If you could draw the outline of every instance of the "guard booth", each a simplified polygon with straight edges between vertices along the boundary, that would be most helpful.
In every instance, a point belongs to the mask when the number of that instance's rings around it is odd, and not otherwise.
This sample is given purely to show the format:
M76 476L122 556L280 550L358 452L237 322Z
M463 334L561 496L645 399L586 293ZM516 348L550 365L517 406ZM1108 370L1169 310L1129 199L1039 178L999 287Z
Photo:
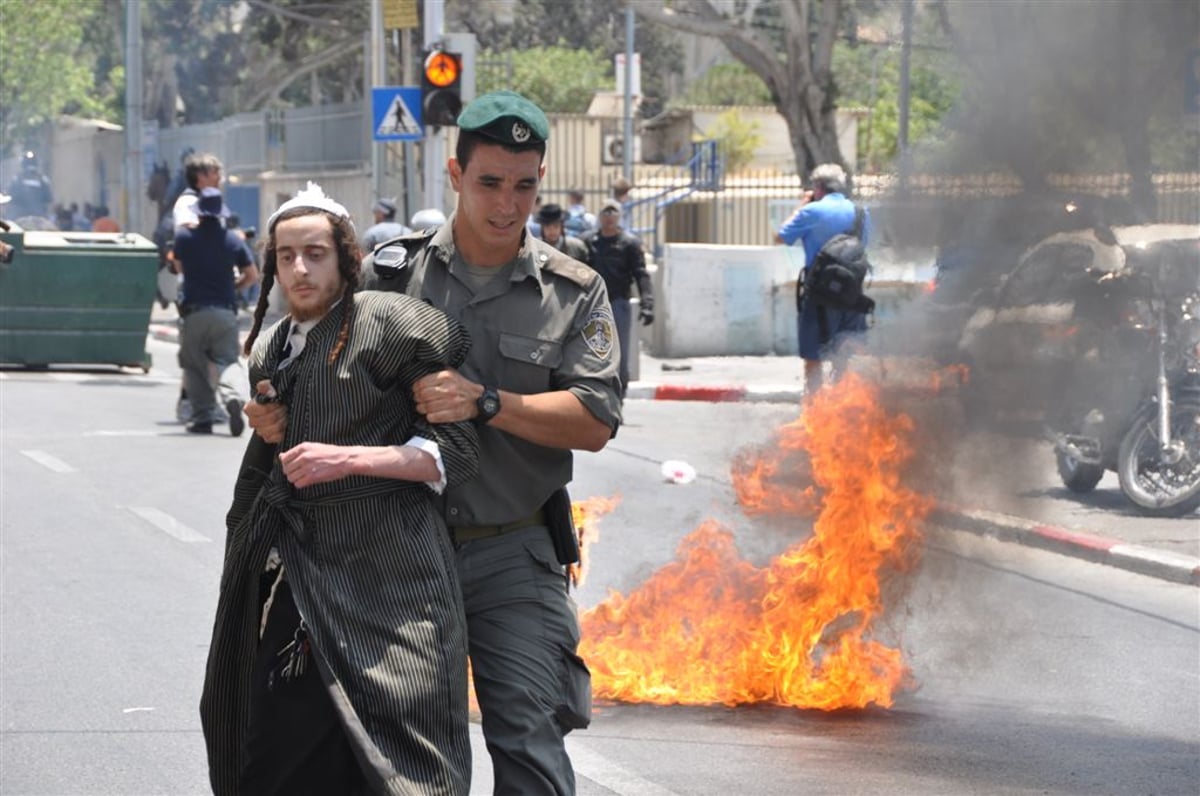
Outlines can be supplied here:
M54 364L106 364L150 370L151 360L146 344L151 308L155 298L158 257L155 244L139 234L46 231L0 232L0 239L15 248L9 263L0 263L0 363L38 367Z

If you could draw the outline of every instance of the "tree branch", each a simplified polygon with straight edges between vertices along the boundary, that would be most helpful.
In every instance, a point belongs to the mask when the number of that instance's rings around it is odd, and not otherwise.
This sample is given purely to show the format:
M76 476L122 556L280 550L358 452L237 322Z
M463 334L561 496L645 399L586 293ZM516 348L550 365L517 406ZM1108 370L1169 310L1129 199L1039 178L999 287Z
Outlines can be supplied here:
M305 14L275 4L266 0L248 0L249 5L260 9L274 15L291 19L308 24L327 25L334 27L342 27L342 20L336 17L324 17Z
M732 20L714 8L708 0L691 0L686 6L691 14L682 14L673 9L650 3L632 3L635 13L646 20L675 30L718 39L722 42L733 56L764 78L774 95L782 96L782 90L786 83L786 72L782 63L775 57L774 48L768 39Z
M310 74L315 71L354 53L363 47L363 41L348 40L334 45L321 52L306 58L297 66L289 66L286 77L272 87L261 89L248 102L249 107L256 110L266 103L274 100L295 81Z

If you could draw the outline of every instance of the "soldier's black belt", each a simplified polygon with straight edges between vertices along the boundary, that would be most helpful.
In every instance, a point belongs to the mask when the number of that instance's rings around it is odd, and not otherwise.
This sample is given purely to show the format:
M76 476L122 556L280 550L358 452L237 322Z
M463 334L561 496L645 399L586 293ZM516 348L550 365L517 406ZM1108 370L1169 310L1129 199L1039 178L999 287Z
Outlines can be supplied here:
M449 528L452 539L456 544L460 544L471 541L498 536L514 531L530 527L547 525L544 510L540 509L528 517L507 524L454 527Z

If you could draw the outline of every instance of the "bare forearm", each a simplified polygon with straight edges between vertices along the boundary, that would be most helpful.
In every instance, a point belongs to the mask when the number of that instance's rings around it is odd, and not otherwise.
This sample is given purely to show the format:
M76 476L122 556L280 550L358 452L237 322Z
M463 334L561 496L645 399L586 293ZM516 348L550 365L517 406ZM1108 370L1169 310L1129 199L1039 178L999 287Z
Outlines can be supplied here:
M376 447L361 446L350 448L348 463L349 474L422 482L437 482L441 477L433 455L408 445L393 445Z
M548 447L594 451L602 450L611 436L611 429L589 412L576 396L567 391L560 391L530 395L500 391L502 410L488 425L531 442Z
M572 392L561 390L533 395L499 391L501 408L487 425L531 442L548 447L597 451L603 448L611 436L611 429L595 417ZM417 409L432 424L477 420L479 415L478 400L484 393L484 387L464 377L452 368L420 378L414 386L414 398Z
M301 487L338 480L353 475L357 475L420 482L438 482L441 476L433 456L412 446L404 445L380 446L344 446L304 442L279 455L285 475L294 486Z

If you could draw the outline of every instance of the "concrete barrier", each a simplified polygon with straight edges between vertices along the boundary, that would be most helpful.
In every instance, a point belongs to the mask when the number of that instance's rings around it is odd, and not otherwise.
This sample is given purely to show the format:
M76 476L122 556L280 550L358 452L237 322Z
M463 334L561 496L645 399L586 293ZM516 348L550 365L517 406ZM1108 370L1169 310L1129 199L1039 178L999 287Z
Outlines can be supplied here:
M770 246L739 246L671 243L665 245L662 260L653 271L656 299L654 324L641 332L642 340L653 355L662 358L752 355L796 355L797 348L795 292L797 278L803 265L803 249L796 247ZM866 292L877 302L875 321L877 326L896 316L905 304L925 290L930 270L920 265L883 262L875 262L878 278L872 280Z

